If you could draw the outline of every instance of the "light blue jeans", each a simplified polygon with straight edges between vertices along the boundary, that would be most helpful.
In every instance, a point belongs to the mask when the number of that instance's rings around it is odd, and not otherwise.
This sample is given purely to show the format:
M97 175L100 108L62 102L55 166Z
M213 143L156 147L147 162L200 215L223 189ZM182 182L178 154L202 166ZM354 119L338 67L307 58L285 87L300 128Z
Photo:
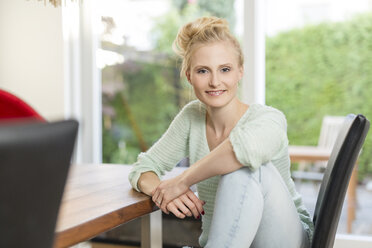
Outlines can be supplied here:
M287 188L282 178L276 168L270 163L262 166L257 170L253 172L249 169L244 167L236 171L222 176L217 190L215 206L210 232L208 236L207 248L238 248L242 247L261 248L305 248L310 247L308 237L301 223L293 201Z

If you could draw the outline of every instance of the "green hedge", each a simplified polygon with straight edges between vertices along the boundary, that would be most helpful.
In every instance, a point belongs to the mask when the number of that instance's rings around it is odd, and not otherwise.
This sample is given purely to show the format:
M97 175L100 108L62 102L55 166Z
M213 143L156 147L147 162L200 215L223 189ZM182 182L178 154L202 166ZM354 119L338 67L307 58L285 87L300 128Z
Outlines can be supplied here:
M337 23L325 23L300 29L295 29L267 39L266 50L266 103L280 109L285 113L288 123L288 132L290 144L297 145L317 145L323 115L346 115L350 113L361 113L372 121L372 13L357 16L347 22ZM372 135L368 134L360 160L359 175L363 176L367 173L372 173Z
M170 122L178 111L178 106L175 104L176 98L175 90L170 81L165 81L164 78L169 78L174 77L172 68L167 67L160 64L142 63L133 61L129 61L122 65L114 66L103 69L104 76L111 69L119 77L115 79L124 85L124 90L109 99L103 95L104 104L113 107L115 115L112 119L112 127L109 129L103 128L103 162L108 163L131 164L137 160L137 156L141 151L138 138L134 132L133 125L131 124L129 114L124 106L123 97L129 106L132 117L147 147L150 147L166 130Z

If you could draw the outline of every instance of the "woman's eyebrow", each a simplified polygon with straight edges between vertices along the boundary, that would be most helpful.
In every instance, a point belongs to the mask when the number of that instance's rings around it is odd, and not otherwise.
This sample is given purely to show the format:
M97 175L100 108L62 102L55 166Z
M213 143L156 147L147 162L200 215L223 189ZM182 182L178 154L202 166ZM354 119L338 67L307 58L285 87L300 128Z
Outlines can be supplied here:
M210 67L205 65L196 65L193 67L194 69L205 68L210 69ZM223 63L225 64L218 65L218 67L230 66L234 66L233 65L232 63Z
M195 69L205 68L210 69L210 67L205 65L198 65L194 66L194 70Z
M222 64L218 67L231 66L234 64L230 63L224 63L226 64Z

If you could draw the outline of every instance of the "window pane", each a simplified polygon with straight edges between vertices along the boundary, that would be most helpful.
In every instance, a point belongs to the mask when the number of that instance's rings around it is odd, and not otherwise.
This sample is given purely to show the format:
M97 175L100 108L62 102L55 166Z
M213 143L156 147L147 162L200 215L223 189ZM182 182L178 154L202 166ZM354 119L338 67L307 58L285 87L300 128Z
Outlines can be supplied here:
M242 1L214 1L212 5L208 0L193 1L181 0L174 1L158 0L112 0L100 2L99 13L102 19L101 38L101 49L97 52L98 64L102 70L103 128L103 163L120 163L129 164L135 162L138 154L142 151L146 151L165 131L173 118L183 105L195 98L191 88L185 80L180 78L179 66L181 62L174 54L171 47L178 30L181 25L198 17L209 15L214 15L228 19L233 30L240 34L242 33L241 16L236 17L235 9L241 10Z
M372 89L372 58L371 54L372 40L372 9L371 1L365 0L346 1L316 0L280 1L268 0L267 4L266 21L266 97L268 105L272 105L282 110L286 115L288 123L288 132L290 145L318 145L321 126L324 116L345 116L350 113L362 113L371 119L372 115L372 103L371 99ZM369 152L372 148L372 137L370 134L366 140L363 151L359 160L359 179L362 180L372 175L372 158ZM371 217L353 229L362 234L371 234ZM339 232L346 232L346 225L340 223Z

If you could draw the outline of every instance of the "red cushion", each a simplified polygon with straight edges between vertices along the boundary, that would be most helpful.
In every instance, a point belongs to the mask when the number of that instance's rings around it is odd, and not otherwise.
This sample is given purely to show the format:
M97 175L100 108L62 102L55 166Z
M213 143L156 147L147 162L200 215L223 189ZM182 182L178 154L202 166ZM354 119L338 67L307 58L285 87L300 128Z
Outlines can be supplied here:
M25 118L31 118L42 121L46 120L36 112L33 108L23 101L17 97L5 91L0 89L0 119L4 119Z

